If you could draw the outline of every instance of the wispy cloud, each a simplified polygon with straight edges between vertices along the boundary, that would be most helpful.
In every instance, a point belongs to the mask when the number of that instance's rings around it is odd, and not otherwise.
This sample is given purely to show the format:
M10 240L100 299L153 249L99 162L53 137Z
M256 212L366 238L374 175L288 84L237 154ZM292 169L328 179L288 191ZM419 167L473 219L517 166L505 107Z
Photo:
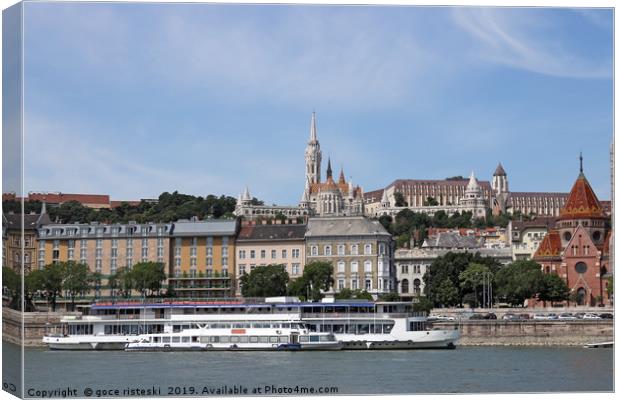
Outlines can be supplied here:
M558 35L554 30L552 19L531 13L526 10L510 10L499 8L470 8L453 8L454 21L474 38L478 40L472 51L482 60L552 76L578 78L611 78L612 69L610 59L593 59L571 47L567 40L567 35Z

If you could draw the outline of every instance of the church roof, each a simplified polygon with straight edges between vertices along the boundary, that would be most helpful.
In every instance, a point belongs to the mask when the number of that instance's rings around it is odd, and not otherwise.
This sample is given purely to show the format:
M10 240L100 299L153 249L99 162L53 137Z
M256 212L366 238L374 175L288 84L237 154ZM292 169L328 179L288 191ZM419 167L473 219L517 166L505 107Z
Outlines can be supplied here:
M561 239L558 230L553 229L546 235L536 251L533 258L535 259L544 258L550 258L561 257L562 247Z
M507 175L501 163L499 163L493 175L496 176L505 176Z
M582 171L578 177L571 190L564 206L560 211L560 219L594 218L604 218L606 217L603 209L596 195Z
M306 224L268 224L266 225L251 225L243 226L240 231L237 239L239 242L248 241L260 241L283 240L303 240L306 229Z

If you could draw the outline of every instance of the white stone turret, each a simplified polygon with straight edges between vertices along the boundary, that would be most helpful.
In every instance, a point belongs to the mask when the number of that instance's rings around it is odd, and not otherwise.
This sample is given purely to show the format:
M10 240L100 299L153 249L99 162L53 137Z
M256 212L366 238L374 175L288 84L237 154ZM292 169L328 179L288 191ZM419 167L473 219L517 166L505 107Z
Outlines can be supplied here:
M390 206L390 204L387 193L387 190L384 189L382 196L381 202L380 204L381 208L389 208Z
M310 136L305 153L305 158L306 170L305 172L306 180L313 184L316 183L320 183L321 179L321 151L319 142L317 138L316 117L316 113L313 111L311 121Z

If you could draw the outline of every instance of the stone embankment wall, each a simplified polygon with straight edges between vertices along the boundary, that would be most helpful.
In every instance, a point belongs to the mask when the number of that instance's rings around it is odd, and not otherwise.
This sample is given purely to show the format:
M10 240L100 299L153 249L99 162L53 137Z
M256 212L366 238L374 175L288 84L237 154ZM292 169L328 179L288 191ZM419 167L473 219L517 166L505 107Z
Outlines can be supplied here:
M613 341L613 320L573 321L517 321L487 320L477 321L445 322L437 322L432 325L436 328L449 328L458 327L461 333L461 338L458 344L465 346L484 346L488 345L499 346L581 346L588 343Z
M24 339L23 344L26 346L42 346L41 340L46 333L56 333L61 331L60 324L61 317L68 315L75 315L78 313L37 312L23 313L23 321L21 312L10 309L6 306L2 308L2 336L3 340L20 345L22 344L22 335L21 331L22 321L24 325Z

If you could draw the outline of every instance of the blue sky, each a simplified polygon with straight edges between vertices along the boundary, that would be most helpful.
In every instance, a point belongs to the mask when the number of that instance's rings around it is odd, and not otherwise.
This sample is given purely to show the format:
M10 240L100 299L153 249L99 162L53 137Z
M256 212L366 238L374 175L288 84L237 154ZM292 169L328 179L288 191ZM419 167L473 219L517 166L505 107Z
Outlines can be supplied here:
M200 195L217 194L238 195L247 184L252 194L270 203L295 204L303 194L304 155L312 109L317 111L318 135L324 156L367 191L381 188L398 178L437 179L474 172L480 179L489 180L499 160L504 164L512 191L568 191L578 174L578 153L583 150L585 172L600 199L610 198L609 148L612 137L612 14L611 10L570 9L201 5L195 4L26 3L25 10L25 100L26 190L108 193L115 199L151 198L166 190Z

